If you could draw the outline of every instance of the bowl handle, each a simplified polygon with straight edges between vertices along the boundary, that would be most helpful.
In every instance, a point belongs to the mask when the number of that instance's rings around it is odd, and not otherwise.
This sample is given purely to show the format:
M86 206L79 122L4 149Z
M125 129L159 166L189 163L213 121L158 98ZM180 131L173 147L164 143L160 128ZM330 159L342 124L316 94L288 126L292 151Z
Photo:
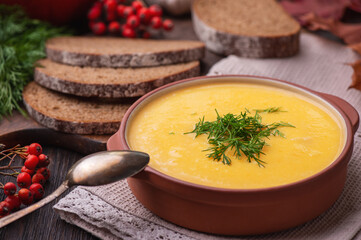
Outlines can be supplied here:
M343 99L339 97L332 95L324 93L318 93L336 105L343 110L343 111L346 115L350 121L352 125L352 129L354 134L355 134L359 126L359 115L356 109L349 103Z
M119 131L115 133L108 139L107 144L107 149L108 151L113 150L125 150L123 149L122 148L120 142Z

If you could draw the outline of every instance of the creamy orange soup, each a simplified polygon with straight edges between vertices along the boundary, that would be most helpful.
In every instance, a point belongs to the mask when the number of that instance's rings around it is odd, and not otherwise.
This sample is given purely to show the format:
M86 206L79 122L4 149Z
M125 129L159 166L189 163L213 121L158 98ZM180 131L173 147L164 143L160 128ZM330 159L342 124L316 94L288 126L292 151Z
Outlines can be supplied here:
M150 155L150 166L155 169L166 174L182 180L202 185L225 188L240 189L262 188L283 185L303 179L315 174L330 165L340 153L344 145L345 137L343 133L344 124L336 114L322 105L299 94L277 88L252 84L226 82L192 86L176 90L157 97L134 112L127 127L127 141L131 149L146 152ZM232 159L232 165L226 165L208 158L204 150L210 147L205 134L195 138L195 134L183 134L194 129L195 124L204 116L206 121L214 121L216 117L215 108L221 116L229 113L238 115L247 108L254 115L254 109L263 109L271 107L279 107L283 112L267 113L260 113L264 124L283 121L292 124L296 128L286 127L278 128L286 137L272 136L265 140L269 144L262 149L265 155L261 155L261 160L266 161L265 167L261 167L253 160L250 164L244 156L239 159L232 158L232 151L228 154Z

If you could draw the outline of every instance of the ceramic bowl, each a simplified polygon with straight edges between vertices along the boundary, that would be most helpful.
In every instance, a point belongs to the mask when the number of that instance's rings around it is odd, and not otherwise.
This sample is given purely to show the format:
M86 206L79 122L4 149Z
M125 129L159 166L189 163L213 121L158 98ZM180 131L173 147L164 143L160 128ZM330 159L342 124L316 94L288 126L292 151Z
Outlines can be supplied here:
M149 102L161 94L187 86L209 82L226 80L240 82L250 82L280 88L303 95L314 100L333 111L344 124L344 129L346 138L345 145L338 158L331 164L323 170L312 176L296 182L280 186L257 189L229 189L204 186L183 181L162 173L148 166L140 173L128 179L129 186L136 198L148 209L162 218L183 227L203 232L230 235L248 235L268 233L287 229L304 223L316 217L325 211L337 200L343 189L346 177L348 163L351 157L353 149L353 136L358 127L359 121L358 113L350 104L338 97L314 91L298 85L275 79L253 76L230 75L226 76L211 76L188 79L172 83L161 87L145 95L132 105L123 118L119 131L108 140L107 144L108 150L123 149L129 149L126 136L126 129L131 119L132 114L141 109L144 104Z

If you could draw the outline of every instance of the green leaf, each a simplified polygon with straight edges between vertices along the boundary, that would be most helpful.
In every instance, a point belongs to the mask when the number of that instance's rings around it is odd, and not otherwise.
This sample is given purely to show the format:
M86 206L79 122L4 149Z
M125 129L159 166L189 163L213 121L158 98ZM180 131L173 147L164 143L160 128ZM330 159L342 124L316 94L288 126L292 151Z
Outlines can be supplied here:
M20 7L12 6L0 5L0 119L4 116L11 114L14 109L24 112L20 107L19 103L22 99L22 90L27 83L32 80L34 64L37 60L46 57L45 52L45 41L49 38L70 33L69 29L54 27L47 23L41 21L28 18Z

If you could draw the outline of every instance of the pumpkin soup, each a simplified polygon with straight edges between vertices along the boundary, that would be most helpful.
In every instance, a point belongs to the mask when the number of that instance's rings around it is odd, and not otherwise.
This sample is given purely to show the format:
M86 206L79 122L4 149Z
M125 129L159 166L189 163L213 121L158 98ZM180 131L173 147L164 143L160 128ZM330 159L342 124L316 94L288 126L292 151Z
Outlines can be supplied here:
M294 182L311 176L325 168L333 162L340 153L344 145L345 139L342 122L326 107L298 93L274 87L247 83L225 82L213 82L215 83L192 85L167 92L148 101L133 113L127 127L127 141L131 149L145 152L150 155L150 166L163 173L182 180L202 185L225 188L242 189L262 188L282 185ZM210 158L208 149L212 147L206 134L198 135L189 132L195 129L195 125L204 117L204 121L215 121L218 113L222 117L228 114L239 115L247 110L250 115L258 114L262 120L262 124L287 123L293 127L279 125L277 129L283 136L272 135L265 137L265 144L259 157L263 164L252 161L242 153L239 159L234 153L234 149L227 149L226 153L230 160L231 165ZM265 109L275 109L278 111L260 111Z

